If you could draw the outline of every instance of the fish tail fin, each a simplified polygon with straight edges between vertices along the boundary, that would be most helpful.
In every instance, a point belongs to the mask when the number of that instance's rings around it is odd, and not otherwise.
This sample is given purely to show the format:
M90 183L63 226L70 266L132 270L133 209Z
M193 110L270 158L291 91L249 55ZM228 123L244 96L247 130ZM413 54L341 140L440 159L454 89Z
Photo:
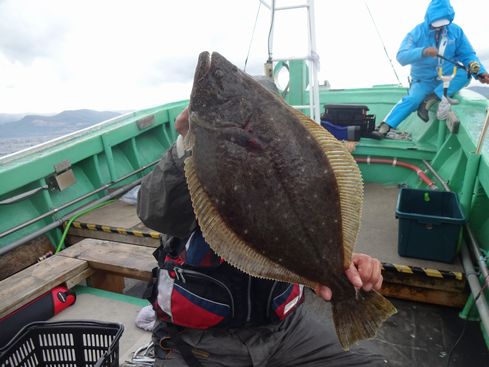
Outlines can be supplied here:
M373 338L384 321L397 312L396 308L384 297L376 291L367 292L362 290L358 290L355 297L351 297L335 301L333 296L332 303L333 318L336 330L340 343L344 350L348 350L351 345L358 341L365 339Z

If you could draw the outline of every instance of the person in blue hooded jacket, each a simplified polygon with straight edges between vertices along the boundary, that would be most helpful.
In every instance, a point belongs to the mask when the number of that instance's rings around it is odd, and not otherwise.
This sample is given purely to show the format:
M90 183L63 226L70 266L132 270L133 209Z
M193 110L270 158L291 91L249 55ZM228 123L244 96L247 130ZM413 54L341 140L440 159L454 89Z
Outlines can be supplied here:
M452 104L459 103L452 96L469 83L472 77L485 84L489 84L489 75L477 56L461 27L453 23L455 13L448 0L433 0L429 4L424 21L408 33L402 42L396 57L401 66L411 64L411 85L407 95L396 104L375 132L378 138L385 137L391 128L395 128L407 117L413 112L417 110L419 117L425 122L429 121L428 109L443 97L443 82L439 79L438 68L441 67L443 76L453 74L454 65L445 59L457 61L469 68L470 74L463 69L458 69L448 88L448 102Z

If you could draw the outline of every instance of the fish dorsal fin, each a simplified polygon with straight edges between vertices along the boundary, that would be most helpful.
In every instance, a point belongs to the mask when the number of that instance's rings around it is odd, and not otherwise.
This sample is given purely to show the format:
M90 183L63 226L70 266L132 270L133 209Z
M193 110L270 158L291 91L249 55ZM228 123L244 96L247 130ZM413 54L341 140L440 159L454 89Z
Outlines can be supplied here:
M192 157L185 159L185 174L194 210L204 237L206 241L216 253L219 256L223 258L230 264L242 271L256 277L291 282L300 283L314 288L317 284L307 280L273 262L256 251L235 233L225 222L203 188L198 178Z
M327 158L335 175L339 191L344 254L344 268L350 267L352 253L356 242L361 220L361 215L363 203L363 181L361 173L357 164L345 145L337 139L327 130L297 110L290 108L320 146Z

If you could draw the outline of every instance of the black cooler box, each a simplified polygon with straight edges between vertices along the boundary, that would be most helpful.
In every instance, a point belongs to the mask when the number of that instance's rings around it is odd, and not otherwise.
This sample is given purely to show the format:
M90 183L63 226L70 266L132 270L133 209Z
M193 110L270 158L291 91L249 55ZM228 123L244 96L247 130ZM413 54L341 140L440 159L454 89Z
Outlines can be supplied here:
M375 129L375 124L376 116L373 114L368 114L369 108L364 105L333 104L332 104L324 105L325 110L323 115L321 116L321 120L328 121L339 126L360 126L362 136L366 137L370 137L371 132Z

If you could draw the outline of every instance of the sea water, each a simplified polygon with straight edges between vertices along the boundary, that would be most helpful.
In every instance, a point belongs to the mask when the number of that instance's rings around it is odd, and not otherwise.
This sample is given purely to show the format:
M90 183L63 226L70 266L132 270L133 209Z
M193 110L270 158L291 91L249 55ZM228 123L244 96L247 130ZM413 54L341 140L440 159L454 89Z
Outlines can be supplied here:
M29 147L37 145L44 142L52 139L56 137L56 136L51 135L49 136L21 137L9 138L4 138L0 137L0 156L2 156L22 150Z

